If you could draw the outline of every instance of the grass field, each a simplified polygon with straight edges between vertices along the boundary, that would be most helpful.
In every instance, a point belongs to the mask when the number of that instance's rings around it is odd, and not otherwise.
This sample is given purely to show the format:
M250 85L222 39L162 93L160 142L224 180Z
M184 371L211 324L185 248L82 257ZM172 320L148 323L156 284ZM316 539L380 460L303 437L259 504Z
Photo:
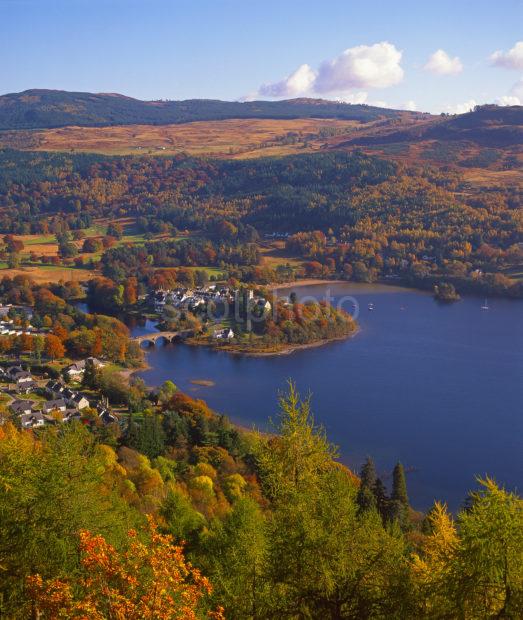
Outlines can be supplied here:
M276 241L268 243L263 243L260 248L261 258L261 264L268 267L275 268L281 265L289 265L294 268L299 267L303 264L303 259L292 256L286 249L284 241Z
M184 124L159 126L139 125L107 127L74 127L7 133L0 136L0 146L5 146L45 151L66 151L91 152L116 155L141 154L170 155L183 152L195 155L246 157L260 156L262 150L264 154L279 155L303 151L303 137L316 134L323 128L333 128L339 132L360 126L358 122L329 119L296 119L288 120L256 119L232 119L234 120L196 122ZM280 140L290 133L301 135L296 144L282 144Z
M100 274L96 271L68 266L58 265L45 265L30 261L30 254L35 253L37 257L44 256L56 256L58 252L58 246L54 233L45 235L16 235L15 237L24 243L24 249L21 253L21 263L19 268L9 269L6 262L0 262L0 278L5 276L12 277L19 275L25 275L31 277L36 283L43 283L65 281L86 281ZM146 242L145 235L137 230L134 218L121 218L113 222L121 224L124 230L122 238L118 240L115 247L122 245L140 245ZM90 227L83 230L86 238L99 238L104 237L109 220L99 220ZM92 260L98 261L103 254L103 250L95 253L79 253L86 263ZM207 271L209 276L216 276L221 274L219 269L211 267L200 267ZM80 251L84 239L74 242ZM186 239L189 235L177 235L176 240ZM158 240L168 237L165 235L157 235L153 239Z
M15 237L24 243L24 249L21 253L21 265L17 268L9 269L6 262L0 262L0 278L4 276L13 277L17 275L26 275L32 278L36 283L57 282L61 280L85 281L97 274L91 270L60 265L45 265L30 262L30 254L35 253L37 257L44 256L56 256L58 252L58 246L54 233L45 235L21 235ZM144 234L137 232L133 218L123 218L116 221L124 227L124 234L116 245L140 245L146 241ZM108 221L101 220L84 230L85 238L101 238L106 232ZM87 262L91 260L98 261L104 251L94 253L82 253L78 254ZM84 240L74 241L80 251ZM217 270L209 269L209 275L216 275ZM176 239L183 239L187 236L180 236ZM157 236L158 240L163 236Z
M41 265L35 266L29 265L11 269L4 267L3 269L0 264L0 278L6 276L13 278L14 276L21 275L29 276L37 283L43 283L65 281L85 281L93 277L93 272L86 269L64 267L62 266Z

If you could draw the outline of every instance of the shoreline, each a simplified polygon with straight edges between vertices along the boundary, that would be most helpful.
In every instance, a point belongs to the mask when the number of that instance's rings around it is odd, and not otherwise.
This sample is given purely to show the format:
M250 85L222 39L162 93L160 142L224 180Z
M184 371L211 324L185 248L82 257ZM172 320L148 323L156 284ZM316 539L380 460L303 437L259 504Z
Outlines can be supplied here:
M241 350L231 345L226 345L222 347L215 347L206 342L194 340L181 342L188 346L195 346L206 347L214 351L221 351L235 355L242 355L248 357L274 357L278 356L289 355L297 351L320 347L328 344L350 339L358 334L362 329L358 326L353 332L343 335L304 344L298 344L284 345L281 349L265 351L247 350Z
M128 368L118 371L118 374L125 380L130 380L134 374L140 372L149 370L153 368L148 362L147 356L145 356L143 364L136 368Z
M272 283L265 286L268 290L272 291L276 290L280 288L286 289L295 287L310 286L314 285L331 284L336 284L347 283L347 280L337 279L304 278L299 280L281 283Z

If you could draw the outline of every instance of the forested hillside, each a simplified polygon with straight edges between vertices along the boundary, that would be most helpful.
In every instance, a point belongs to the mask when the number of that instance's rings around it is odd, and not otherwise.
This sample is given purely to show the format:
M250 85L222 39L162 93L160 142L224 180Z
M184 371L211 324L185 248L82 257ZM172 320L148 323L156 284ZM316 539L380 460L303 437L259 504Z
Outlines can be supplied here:
M406 275L416 279L439 275L471 280L483 272L496 273L519 269L522 262L523 221L518 186L474 192L458 172L440 168L409 166L359 152L335 152L241 161L200 159L187 157L113 157L4 151L0 153L0 232L22 234L46 234L57 228L83 229L95 218L134 217L143 233L186 228L213 240L245 243L276 234L287 238L287 247L310 261L311 275L339 272L369 282L381 275ZM499 282L487 285L493 292L506 291L516 283L500 276ZM169 266L163 258L148 265ZM112 258L102 261L107 268Z
M283 101L228 102L215 100L157 101L142 101L117 94L71 92L55 90L34 90L0 96L0 130L61 127L69 125L98 126L136 124L159 124L182 123L200 120L214 120L234 118L333 118L355 120L366 122L378 119L399 116L397 111L364 105L354 105L317 99L295 99Z

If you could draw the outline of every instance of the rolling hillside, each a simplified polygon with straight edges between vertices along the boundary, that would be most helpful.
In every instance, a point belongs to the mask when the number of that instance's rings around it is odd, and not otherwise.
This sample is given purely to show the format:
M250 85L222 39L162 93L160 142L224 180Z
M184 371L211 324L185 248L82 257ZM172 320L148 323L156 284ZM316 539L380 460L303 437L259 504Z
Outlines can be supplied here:
M36 89L0 96L0 130L15 129L56 128L70 125L89 126L102 126L140 124L162 125L207 120L254 118L293 119L298 118L329 118L367 122L382 118L394 118L403 114L398 111L363 105L354 105L317 99L297 99L278 101L227 102L215 100L157 101L143 101L118 94L100 94Z
M317 99L297 99L282 101L228 102L212 100L162 101L142 101L116 94L98 94L43 90L30 90L22 93L0 96L0 148L30 151L93 153L104 155L157 155L170 156L183 154L224 159L246 159L316 152L361 150L393 161L458 169L467 181L477 187L521 186L523 165L523 107L482 106L463 115L435 115L339 103Z
M493 105L486 105L464 114L453 116L432 117L424 122L413 127L396 129L391 122L388 131L383 131L375 135L371 134L353 139L347 143L363 145L399 143L405 142L410 143L427 140L468 141L487 147L502 147L515 146L523 144L523 106L502 107Z

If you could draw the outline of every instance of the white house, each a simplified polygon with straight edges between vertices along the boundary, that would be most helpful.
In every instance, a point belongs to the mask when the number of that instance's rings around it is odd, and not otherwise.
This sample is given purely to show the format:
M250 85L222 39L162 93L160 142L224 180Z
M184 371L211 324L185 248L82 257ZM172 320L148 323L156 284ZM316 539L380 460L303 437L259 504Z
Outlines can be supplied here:
M45 422L42 412L37 411L30 413L21 415L20 421L22 428L31 428L43 426Z
M66 375L68 379L77 379L83 376L85 370L86 364L84 360L76 362L70 365L64 370L64 374Z
M77 393L76 393L71 400L71 404L77 408L79 410L81 410L90 406L90 402L89 401L83 394Z
M56 410L63 412L65 412L67 408L66 403L64 399L58 399L49 401L43 403L42 409L44 413L49 413Z
M218 330L214 332L213 337L216 339L231 339L235 337L234 331L230 328L226 328L224 329Z

